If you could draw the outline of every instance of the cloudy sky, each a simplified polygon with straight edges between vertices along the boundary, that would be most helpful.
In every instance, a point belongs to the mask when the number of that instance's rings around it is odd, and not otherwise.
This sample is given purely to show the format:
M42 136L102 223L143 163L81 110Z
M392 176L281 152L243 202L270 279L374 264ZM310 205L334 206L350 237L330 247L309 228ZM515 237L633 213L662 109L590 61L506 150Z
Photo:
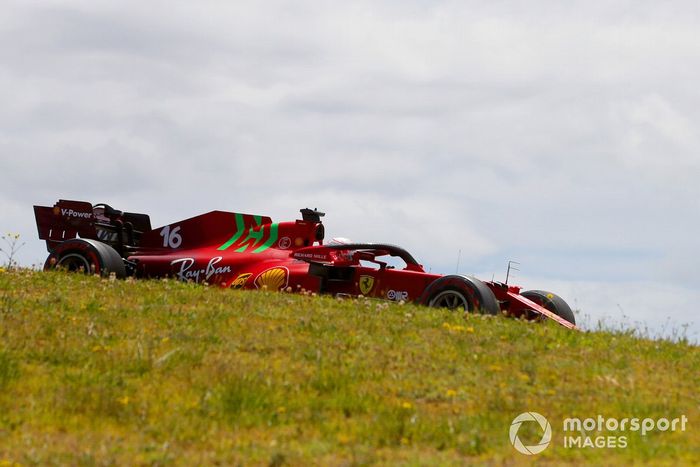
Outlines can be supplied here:
M688 323L688 337L699 339L700 199L700 9L695 2L610 1L602 2L401 1L137 2L54 1L34 2L5 0L0 27L0 231L20 233L27 243L19 255L23 264L42 263L46 254L34 227L32 204L50 205L60 197L108 203L121 209L150 213L156 226L213 209L267 214L278 220L293 219L303 206L325 209L328 235L402 244L433 271L453 273L461 250L460 272L503 280L508 259L521 262L516 280L529 287L551 288L582 312L578 320L644 323L655 332L668 334Z

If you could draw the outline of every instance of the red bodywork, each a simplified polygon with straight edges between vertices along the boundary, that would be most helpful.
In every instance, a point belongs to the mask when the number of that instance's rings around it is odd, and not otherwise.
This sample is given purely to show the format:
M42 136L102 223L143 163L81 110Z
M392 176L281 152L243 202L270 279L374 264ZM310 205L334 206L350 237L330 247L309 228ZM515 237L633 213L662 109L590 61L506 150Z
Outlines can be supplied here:
M99 240L113 247L125 261L127 274L143 278L173 277L181 280L212 284L239 289L263 289L277 291L305 291L345 296L362 296L386 300L412 302L428 305L432 285L445 276L425 272L422 266L405 250L396 246L381 244L323 244L324 228L317 211L302 210L303 220L275 223L269 217L218 211L214 211L154 229L150 229L150 221L147 215L117 211L108 206L61 200L53 207L34 206L40 238L45 239L50 252L47 267L54 264L61 251L63 243L76 237ZM502 313L517 317L537 315L551 319L568 328L575 328L575 325L520 294L521 288L501 283L483 281L495 295Z

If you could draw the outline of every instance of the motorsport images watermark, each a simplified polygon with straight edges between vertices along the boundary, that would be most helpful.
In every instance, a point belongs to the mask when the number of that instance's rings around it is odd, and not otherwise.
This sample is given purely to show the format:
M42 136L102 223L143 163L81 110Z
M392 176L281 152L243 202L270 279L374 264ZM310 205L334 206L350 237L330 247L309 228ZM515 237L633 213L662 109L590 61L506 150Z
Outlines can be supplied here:
M564 434L563 444L564 448L626 448L628 444L627 432L640 432L642 436L646 436L649 431L685 431L688 420L685 415L674 419L662 418L607 418L599 415L595 418L565 418L561 427ZM526 455L532 455L540 453L548 447L552 440L552 427L548 420L540 414L535 412L526 412L517 416L511 424L509 432L510 442L516 450ZM539 442L526 446L519 437L519 432L523 424L528 422L536 422L540 427L542 434ZM597 436L590 436L587 434L594 432Z
M509 433L511 443L515 449L524 454L529 455L537 454L545 450L550 444L552 436L552 429L550 424L545 417L538 413L534 412L528 412L518 415L512 422ZM543 431L542 437L538 443L534 445L525 446L517 435L523 423L533 421L538 423Z

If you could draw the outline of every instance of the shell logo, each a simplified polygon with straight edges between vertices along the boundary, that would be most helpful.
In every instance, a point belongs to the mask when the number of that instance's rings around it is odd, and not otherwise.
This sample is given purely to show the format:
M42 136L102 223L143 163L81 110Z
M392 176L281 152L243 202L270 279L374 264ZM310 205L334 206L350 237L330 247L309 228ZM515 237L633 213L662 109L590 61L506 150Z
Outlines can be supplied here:
M283 267L273 267L259 274L255 280L255 284L258 289L264 288L271 291L278 291L287 288L289 272L287 268Z

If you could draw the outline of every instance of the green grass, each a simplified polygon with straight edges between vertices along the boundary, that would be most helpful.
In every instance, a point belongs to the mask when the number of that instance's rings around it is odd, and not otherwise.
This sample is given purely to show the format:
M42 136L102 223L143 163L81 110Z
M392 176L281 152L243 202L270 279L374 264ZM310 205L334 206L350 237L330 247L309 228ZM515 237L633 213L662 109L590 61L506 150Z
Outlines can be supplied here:
M333 465L400 464L415 465L564 463L609 465L623 463L700 464L700 349L689 344L639 339L630 333L572 332L550 323L534 324L503 318L463 317L447 311L373 301L227 290L166 281L112 281L76 275L24 271L0 273L0 465L209 465ZM686 432L627 433L627 449L564 449L561 422L568 417L592 418L600 414L606 417L689 417ZM533 458L517 453L509 443L508 432L513 417L525 411L538 411L551 421L555 435L549 448ZM520 434L524 440L538 441L539 434L530 426Z

